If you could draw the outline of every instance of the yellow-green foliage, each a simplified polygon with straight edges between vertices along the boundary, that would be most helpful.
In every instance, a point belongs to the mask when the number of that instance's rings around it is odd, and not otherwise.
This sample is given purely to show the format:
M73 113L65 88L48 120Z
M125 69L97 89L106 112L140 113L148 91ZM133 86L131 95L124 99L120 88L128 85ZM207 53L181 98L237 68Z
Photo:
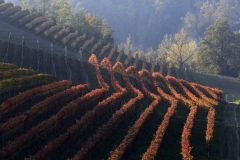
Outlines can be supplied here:
M99 40L93 47L90 52L93 53L95 52L98 47L102 44L102 40Z
M69 27L65 28L64 30L64 28L59 31L59 32L55 34L53 38L56 40L57 40L63 36L64 35L68 34L71 30L71 28Z
M93 42L95 38L93 37L91 37L91 39L86 41L82 47L80 48L83 50L85 50L88 46L89 44L93 43Z
M38 18L38 14L36 13L32 13L30 14L25 16L21 19L19 21L19 25L24 25L28 22L36 18L37 16Z
M4 71L17 69L17 66L13 64L7 63L0 63L0 72Z
M15 21L22 17L26 16L26 15L30 14L29 10L21 10L19 11L14 14L10 16L10 20L13 21Z
M234 103L239 104L240 104L240 95L234 95Z
M45 28L50 26L54 24L54 21L53 20L49 20L43 23L39 26L35 28L35 31L38 33L42 32Z
M3 12L9 8L13 6L13 4L11 3L4 3L0 4L0 12Z
M76 29L75 31L76 32L70 33L65 37L62 39L62 42L65 46L67 42L71 39L77 37L78 33L78 32Z
M86 37L86 33L85 33L81 36L79 36L75 39L76 40L71 43L71 47L74 48L78 45L80 41L83 41Z
M57 24L53 26L44 32L44 35L47 37L52 34L52 33L61 29L63 27L61 26L63 25Z
M47 20L46 17L42 16L40 17L38 17L31 21L30 23L26 24L26 27L29 29L33 28L34 26Z
M21 11L22 8L19 6L15 6L11 7L4 11L1 15L2 17L6 18L12 15L13 15L18 12Z

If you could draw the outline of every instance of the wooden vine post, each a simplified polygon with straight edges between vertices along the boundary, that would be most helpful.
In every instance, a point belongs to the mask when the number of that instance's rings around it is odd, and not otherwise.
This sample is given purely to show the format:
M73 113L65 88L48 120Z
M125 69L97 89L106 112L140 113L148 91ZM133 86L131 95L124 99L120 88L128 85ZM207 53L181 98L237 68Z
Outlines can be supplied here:
M107 50L110 48L111 44L110 41L108 44L103 47L99 55L100 58L106 51Z
M139 58L138 53L136 53L135 56L135 61L133 66L134 66L136 69L137 65Z
M169 63L167 63L167 68L168 72L167 75L170 76L171 74L171 69Z
M142 57L143 64L142 65L142 69L143 71L146 67L146 56L144 54Z
M151 69L152 74L153 73L155 68L155 63L153 59L151 58L150 57Z
M110 60L115 52L117 51L118 46L117 45L113 47L110 52L107 58Z
M127 67L130 60L132 52L130 50L128 53L128 56L124 63L125 67L126 65Z
M117 59L116 60L117 63L119 61L120 63L121 58L124 53L124 48L122 48L118 55Z
M162 61L161 63L158 59L157 61L157 65L158 64L160 68L159 73L162 74L163 72L163 66Z

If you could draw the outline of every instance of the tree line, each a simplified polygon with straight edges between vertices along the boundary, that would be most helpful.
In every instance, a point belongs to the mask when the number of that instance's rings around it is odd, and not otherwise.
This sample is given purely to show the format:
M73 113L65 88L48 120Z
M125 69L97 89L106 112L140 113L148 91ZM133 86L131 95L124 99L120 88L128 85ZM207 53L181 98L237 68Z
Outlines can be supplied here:
M57 22L67 25L73 26L83 32L96 35L108 37L112 39L113 30L107 25L106 19L111 27L118 31L118 36L113 39L120 45L119 49L124 48L126 54L130 51L133 53L138 52L138 54L173 65L181 69L186 68L190 68L196 71L206 73L227 75L235 77L239 76L239 55L240 32L231 30L238 30L240 26L240 9L238 0L188 0L184 1L166 0L152 0L152 3L141 0L137 1L129 0L115 1L117 0L99 0L98 2L91 0L86 1L80 0L27 0L18 0L23 7L35 10L53 19ZM86 10L101 16L94 15L90 13L86 14ZM127 36L126 42L124 42Z
M53 20L57 23L61 24L64 26L70 26L79 31L79 33L85 33L90 37L94 35L95 38L104 38L113 43L114 41L112 35L113 31L104 18L95 15L90 13L87 13L85 9L81 7L72 8L70 2L67 0L17 0L16 4L20 5L23 9L27 9L32 12L35 12Z
M179 32L183 28L186 30L188 35L198 43L204 36L204 32L207 27L214 23L218 18L226 18L231 27L235 30L240 27L240 5L238 0L186 0L182 1L170 0L123 0L119 1L115 0L74 0L68 0L73 8L77 8L83 5L85 9L94 14L99 15L107 20L108 24L117 32L112 33L114 34L117 45L124 41L130 35L135 47L139 49L145 49L151 47L155 50L158 48L158 44L163 40L165 34L173 35Z
M240 77L240 30L233 31L228 21L224 18L218 18L213 24L206 28L204 36L198 44L191 37L187 36L189 34L183 27L179 32L174 35L166 34L156 50L149 48L145 51L139 50L134 50L133 42L132 44L130 35L127 39L126 42L120 45L122 47L128 52L129 50L133 50L139 54L143 55L149 59L151 58L154 59L159 60L163 63L167 63L171 65L180 69L190 69L199 72L204 73L224 75L229 76L236 77Z

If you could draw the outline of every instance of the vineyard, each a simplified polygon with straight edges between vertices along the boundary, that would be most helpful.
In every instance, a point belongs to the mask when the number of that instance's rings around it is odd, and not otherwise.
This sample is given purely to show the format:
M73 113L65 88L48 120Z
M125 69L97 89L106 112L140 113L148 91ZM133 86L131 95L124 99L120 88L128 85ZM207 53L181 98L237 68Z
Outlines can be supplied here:
M121 62L116 62L113 66L108 58L104 58L99 64L96 55L92 54L88 61L96 69L91 71L96 75L93 78L98 87L90 88L89 84L83 84L73 85L71 81L67 80L54 81L54 76L46 74L39 74L32 70L19 68L15 65L7 63L1 63L0 68L2 103L0 106L0 122L1 146L0 155L1 159L65 159L69 158L76 159L159 159L192 159L199 156L203 159L207 158L208 152L217 159L218 157L214 155L215 149L209 147L214 141L215 116L219 103L219 97L222 93L220 90L199 85L200 84L192 83L169 76L163 76L158 72L150 72L144 69L137 71L134 66L125 67Z
M215 122L222 122L223 106L220 98L223 92L216 88L212 88L198 84L191 71L179 70L166 64L151 59L147 61L146 57L136 53L134 59L131 52L125 54L122 48L118 53L118 46L114 46L111 42L106 39L86 33L82 33L68 26L64 27L36 13L23 10L18 6L0 0L1 32L0 51L0 59L4 61L0 65L0 155L0 159L24 159L28 160L57 159L100 159L114 160L119 159L141 159L145 160L158 159L182 159L186 160L195 159L220 159L221 133L221 124Z

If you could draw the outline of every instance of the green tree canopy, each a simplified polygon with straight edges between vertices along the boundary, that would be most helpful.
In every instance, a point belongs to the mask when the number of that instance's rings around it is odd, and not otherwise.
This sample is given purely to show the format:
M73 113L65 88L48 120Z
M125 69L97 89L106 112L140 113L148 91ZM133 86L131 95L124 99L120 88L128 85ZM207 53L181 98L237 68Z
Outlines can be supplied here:
M194 56L196 48L196 43L193 41L187 38L187 32L182 29L180 32L174 35L174 39L172 42L171 40L171 36L169 37L170 39L166 39L169 36L165 36L165 38L164 42L163 40L161 45L160 43L158 50L159 54L159 59L163 59L163 57L166 57L166 61L173 64L175 66L179 68L183 68L185 64L186 65L190 65L190 63L192 59Z
M72 15L73 15L71 7L68 1L66 0L52 0L51 9L51 18L55 20L55 21L65 25L69 25L71 21Z
M238 59L238 54L236 46L236 37L232 31L230 30L230 26L226 19L221 18L217 20L216 20L214 24L208 27L205 32L206 37L200 43L200 47L197 53L198 70L202 72L208 73L225 75L232 76L237 76L237 71L239 67L240 66L235 64Z

